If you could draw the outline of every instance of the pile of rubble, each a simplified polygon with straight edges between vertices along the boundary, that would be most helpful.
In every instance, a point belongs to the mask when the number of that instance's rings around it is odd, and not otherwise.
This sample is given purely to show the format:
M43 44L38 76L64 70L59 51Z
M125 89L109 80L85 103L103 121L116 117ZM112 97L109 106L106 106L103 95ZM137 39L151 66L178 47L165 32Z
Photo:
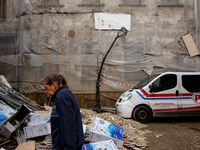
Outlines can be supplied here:
M11 107L15 109L19 109L20 108L22 103L27 105L27 107L34 111L38 110L38 106L36 102L26 97L22 94L13 88L12 88L3 75L0 75L0 100L4 101L7 104Z
M103 119L124 129L124 133L123 135L125 140L123 146L128 149L137 149L139 148L144 149L147 145L147 141L144 135L150 132L151 131L141 129L147 126L144 124L142 124L131 119L125 119L114 113L105 112L103 113L97 113L91 110L85 109L81 109L82 118L83 124L90 126L92 123L95 117L98 117ZM89 138L86 138L86 142L88 139Z
M49 124L52 107L48 106L39 106L33 101L25 97L21 94L12 88L8 83L2 82L1 83L2 79L5 80L4 78L0 77L1 80L0 83L0 150L7 150L12 149L21 150L25 149L38 150L52 149L50 123ZM118 141L122 143L118 149L124 149L122 150L131 149L143 149L147 146L147 142L144 135L150 131L144 131L143 128L147 126L131 119L126 119L122 118L115 113L111 112L95 113L97 112L87 109L82 109L81 107L81 112L84 129L85 137L85 145L88 145L96 143L101 142L101 144L112 144L117 148L116 144ZM100 120L100 126L106 123L112 125L113 129L118 128L124 132L121 133L121 139L110 137L106 135L99 133L94 133L97 131L92 131L93 127L98 117ZM91 133L99 134L96 136L102 136L109 141L98 141L98 139L92 139ZM107 130L106 127L99 130ZM101 125L102 120L104 123ZM108 132L104 131L102 132Z
M141 130L147 125L142 124L130 119L125 119L115 114L107 112L103 113L97 113L91 110L85 109L81 109L82 118L83 124L84 124L91 129L94 121L95 117L98 117L102 119L118 126L124 129L124 133L123 135L124 141L123 146L121 149L125 150L128 149L143 149L147 146L147 142L145 136L144 136L148 131ZM32 149L41 150L47 150L52 148L51 137L51 135L49 134L42 136L35 137L26 139L24 133L22 129L22 126L24 126L23 128L27 128L25 127L27 125L23 124L22 125L18 130L17 129L15 135L14 133L12 138L6 139L0 136L0 140L2 141L0 145L0 148L11 149L19 147L22 145L21 147L25 147L22 144L27 144L27 142L35 141L35 147ZM89 133L85 135L85 144L92 143L89 139ZM30 148L31 144L28 144L29 149Z

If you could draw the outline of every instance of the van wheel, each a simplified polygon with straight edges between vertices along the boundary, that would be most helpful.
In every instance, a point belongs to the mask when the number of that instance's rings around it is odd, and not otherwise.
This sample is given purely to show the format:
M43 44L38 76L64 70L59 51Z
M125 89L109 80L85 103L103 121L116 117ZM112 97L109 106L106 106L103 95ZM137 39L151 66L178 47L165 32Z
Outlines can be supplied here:
M136 108L133 112L133 119L137 121L142 123L146 123L150 121L152 117L152 113L150 109L148 107L144 106L140 106Z

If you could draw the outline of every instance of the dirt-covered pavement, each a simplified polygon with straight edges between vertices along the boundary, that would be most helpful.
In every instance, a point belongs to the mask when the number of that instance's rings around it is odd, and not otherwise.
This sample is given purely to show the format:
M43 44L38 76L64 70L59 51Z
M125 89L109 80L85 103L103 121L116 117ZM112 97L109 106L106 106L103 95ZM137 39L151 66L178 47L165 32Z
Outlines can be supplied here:
M152 131L151 132L144 136L147 138L147 144L148 146L144 149L147 150L200 150L200 117L182 117L180 118L154 118L151 122L146 124L147 126L143 129L146 130Z
M123 150L129 150L133 149L148 150L200 150L200 117L184 117L162 118L153 118L150 123L142 124L131 119L125 119L115 114L111 113L100 113L98 114L90 110L82 109L83 123L87 125L91 120L89 119L93 116L97 116L112 123L124 128L124 137L125 141L123 146ZM128 144L127 141L131 141Z

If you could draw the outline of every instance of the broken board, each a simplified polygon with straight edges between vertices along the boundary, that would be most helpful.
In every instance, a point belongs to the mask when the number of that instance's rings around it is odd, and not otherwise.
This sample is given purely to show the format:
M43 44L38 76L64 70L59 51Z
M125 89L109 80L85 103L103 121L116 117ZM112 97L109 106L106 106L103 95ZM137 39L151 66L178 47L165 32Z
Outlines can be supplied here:
M199 52L195 43L192 36L190 35L192 34L188 34L184 36L182 36L182 37L186 46L191 57L193 57L200 54L199 53Z

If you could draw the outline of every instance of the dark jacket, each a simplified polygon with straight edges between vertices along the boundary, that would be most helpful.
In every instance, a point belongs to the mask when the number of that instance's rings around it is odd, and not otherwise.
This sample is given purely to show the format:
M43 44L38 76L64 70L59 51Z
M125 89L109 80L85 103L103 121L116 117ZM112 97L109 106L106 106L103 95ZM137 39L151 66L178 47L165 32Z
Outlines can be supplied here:
M64 86L60 88L52 95L52 101L54 102L51 117L51 130L52 142L53 146L52 150L68 150L68 149L72 150L76 150L76 148L83 144L85 140L83 132L82 120L79 105L77 100L73 93L65 86Z

